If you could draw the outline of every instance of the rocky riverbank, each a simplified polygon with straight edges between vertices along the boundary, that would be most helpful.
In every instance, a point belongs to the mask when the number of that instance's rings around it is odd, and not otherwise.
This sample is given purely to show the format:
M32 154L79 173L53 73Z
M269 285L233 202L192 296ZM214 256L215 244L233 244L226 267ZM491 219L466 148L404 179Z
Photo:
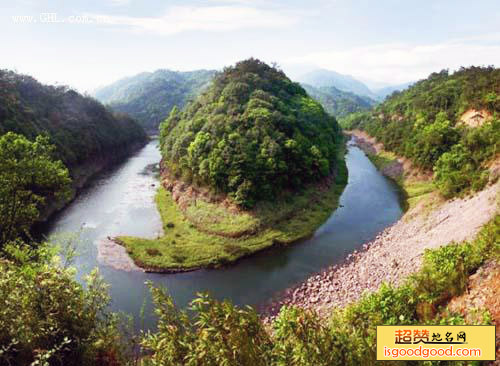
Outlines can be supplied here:
M377 290L383 282L398 284L409 275L417 271L421 264L422 255L425 249L435 248L453 241L457 242L473 238L482 226L490 220L498 210L497 198L499 190L499 182L490 185L472 197L443 201L435 192L407 212L399 221L379 234L373 241L364 244L361 250L354 252L348 256L343 264L331 267L301 283L277 295L273 301L262 306L260 311L268 321L275 316L283 305L293 305L316 310L320 315L327 315L333 307L344 306L359 299L363 293ZM371 142L365 138L362 142L366 145ZM409 165L403 163L404 168L408 169ZM376 149L372 140L371 147Z

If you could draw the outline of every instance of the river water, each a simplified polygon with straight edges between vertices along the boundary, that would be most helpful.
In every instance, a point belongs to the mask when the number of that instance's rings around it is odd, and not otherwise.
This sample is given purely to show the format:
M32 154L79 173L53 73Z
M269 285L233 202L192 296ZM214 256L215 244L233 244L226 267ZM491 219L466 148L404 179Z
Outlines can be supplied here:
M111 308L116 311L122 311L135 316L137 325L141 308L145 302L145 328L153 328L155 323L150 297L145 281L166 287L178 306L185 307L197 292L207 292L219 299L229 298L236 304L259 305L277 293L330 265L341 262L352 251L361 247L363 243L374 238L376 234L399 219L402 213L397 187L380 173L358 147L349 144L346 159L349 175L348 183L340 199L340 206L318 230L312 238L287 248L282 248L258 254L243 260L228 268L216 270L202 270L177 274L151 274L135 271L128 272L114 269L98 260L98 242L108 236L127 235L154 237L160 232L161 222L153 200L159 182L147 167L160 161L157 141L151 141L148 145L123 163L95 179L90 186L81 193L75 201L53 219L47 231L48 236L59 232L80 232L79 256L74 261L79 281L96 266L110 287Z

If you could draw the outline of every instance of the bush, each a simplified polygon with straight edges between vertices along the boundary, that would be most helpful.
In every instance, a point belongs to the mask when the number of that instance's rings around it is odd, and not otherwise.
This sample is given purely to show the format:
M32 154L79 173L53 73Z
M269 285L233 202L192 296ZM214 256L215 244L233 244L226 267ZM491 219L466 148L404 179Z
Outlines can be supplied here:
M162 289L152 288L153 300L156 306L155 312L159 319L157 333L148 333L143 340L141 345L153 353L149 360L152 365L205 366L233 365L244 366L266 366L271 364L270 352L272 344L256 312L252 308L238 309L227 301L220 303L203 294L191 303L192 318L188 317L187 313L176 309L171 298Z
M24 244L8 244L5 256L0 258L0 365L13 365L120 365L124 360L124 348L125 344L118 328L118 316L107 311L110 298L107 293L107 287L99 277L97 271L93 271L87 278L85 288L74 280L74 270L60 267L55 260L54 251L44 246L36 251Z
M451 151L444 153L439 159L434 167L434 174L435 183L444 197L449 198L457 195L465 190L469 187L478 190L484 187L488 180L488 175L487 171L478 167L472 158L471 153L460 144L452 146Z
M148 248L147 247L146 252L149 256L157 256L161 255L161 253L158 249L154 248Z

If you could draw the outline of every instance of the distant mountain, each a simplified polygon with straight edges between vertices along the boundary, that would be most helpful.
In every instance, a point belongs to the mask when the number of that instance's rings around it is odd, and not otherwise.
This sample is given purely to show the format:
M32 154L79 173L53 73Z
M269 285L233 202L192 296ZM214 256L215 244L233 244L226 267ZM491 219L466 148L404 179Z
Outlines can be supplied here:
M299 77L297 81L301 82L301 83L310 85L317 88L326 87L334 87L341 91L349 92L364 96L367 96L373 99L378 99L377 95L370 90L365 84L349 75L344 75L331 70L317 69Z
M384 88L375 89L374 92L380 99L380 100L384 100L387 96L391 95L393 92L397 91L401 91L405 89L406 89L413 84L415 83L413 82L409 82L401 84L382 87Z
M199 70L187 72L180 72L161 69L154 72L146 72L130 77L122 79L105 87L98 89L94 94L98 100L109 105L113 110L126 113L137 119L140 124L149 132L156 132L160 123L167 118L171 110L175 106L182 108L189 100L195 98L208 84L217 72L213 70Z
M350 113L368 110L378 102L366 96L360 96L354 93L342 91L332 86L325 86L317 88L307 84L301 84L310 96L321 103L327 112L339 119L345 117Z

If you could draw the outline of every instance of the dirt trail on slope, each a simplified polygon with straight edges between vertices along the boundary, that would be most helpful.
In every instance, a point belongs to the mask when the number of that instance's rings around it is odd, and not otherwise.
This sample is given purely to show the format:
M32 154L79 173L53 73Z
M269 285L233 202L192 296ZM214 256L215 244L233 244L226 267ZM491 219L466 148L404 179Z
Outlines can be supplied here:
M282 305L293 305L313 309L326 316L333 307L344 306L359 299L365 290L371 292L377 290L382 283L400 284L407 276L417 271L420 267L424 250L455 242L473 239L481 227L494 217L498 209L499 181L471 197L456 199L444 202L438 199L438 194L432 197L435 201L430 210L423 201L407 212L398 222L384 230L372 241L363 245L363 249L348 256L345 263L338 266L334 266L279 294L274 301L261 307L262 314L269 320L277 314Z

